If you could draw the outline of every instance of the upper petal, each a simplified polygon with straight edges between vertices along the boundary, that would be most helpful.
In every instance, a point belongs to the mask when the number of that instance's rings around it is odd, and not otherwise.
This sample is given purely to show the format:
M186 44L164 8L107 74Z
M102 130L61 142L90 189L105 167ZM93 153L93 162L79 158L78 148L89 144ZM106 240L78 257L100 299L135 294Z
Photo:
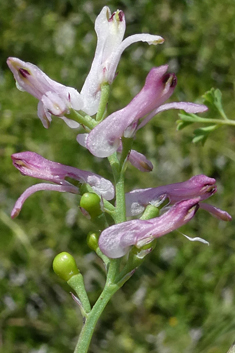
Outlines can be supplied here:
M139 129L145 125L157 114L163 111L169 110L172 109L179 109L183 110L188 113L200 113L204 112L208 110L207 106L206 106L202 104L198 104L187 102L174 102L170 103L167 103L160 106L154 110L148 115L146 117L141 123L138 127L138 129Z
M170 204L173 204L181 200L194 198L195 197L199 197L201 201L208 198L216 192L216 179L208 177L204 175L198 175L193 177L186 181L162 186L154 188L140 189L134 190L126 194L126 216L135 216L140 214L144 211L145 207L149 204L154 204L157 202L161 202L161 198L164 194L169 200Z
M147 33L144 33L140 34L135 34L131 36L128 37L121 42L119 46L117 46L115 51L113 51L108 63L108 76L107 81L111 83L113 80L115 76L117 67L120 60L120 58L124 50L129 46L134 43L142 41L142 42L146 42L150 45L152 44L154 45L161 44L165 41L164 40L161 36L148 34Z

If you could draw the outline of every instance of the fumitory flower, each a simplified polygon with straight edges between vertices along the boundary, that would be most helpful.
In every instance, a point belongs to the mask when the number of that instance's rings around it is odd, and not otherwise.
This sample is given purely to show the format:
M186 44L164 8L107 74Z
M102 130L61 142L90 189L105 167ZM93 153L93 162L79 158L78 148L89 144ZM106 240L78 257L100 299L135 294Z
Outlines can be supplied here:
M12 158L13 164L22 174L54 183L55 184L43 183L37 184L30 187L24 192L16 202L11 214L12 218L16 217L19 213L26 199L35 192L41 190L50 190L62 192L68 192L78 194L79 192L79 188L73 185L66 180L67 177L78 181L81 183L86 183L90 185L94 191L96 193L107 200L111 200L114 196L114 187L110 181L92 172L82 170L45 159L40 154L28 151L26 152L16 153L11 156Z
M112 14L106 5L101 11L95 22L95 29L97 36L97 46L91 68L83 86L81 92L84 102L84 108L87 113L91 115L95 114L97 112L100 98L101 84L106 83L111 84L115 78L117 65L123 52L129 45L140 41L155 45L163 43L164 39L157 35L153 35L145 33L137 34L128 37L123 40L126 27L125 18L123 11L118 10Z
M102 252L107 256L111 258L118 258L124 256L128 251L131 246L141 247L149 243L155 239L168 233L180 227L193 218L198 208L199 197L195 199L185 200L177 203L161 216L148 220L142 220L138 219L125 222L114 225L104 230L101 234L99 240L99 246Z
M200 206L204 204L199 203L202 197L198 197L192 199L184 200L177 202L165 213L158 217L152 219L146 220L137 219L117 224L105 229L101 234L99 240L99 246L102 252L107 256L111 258L118 258L124 256L128 251L130 247L135 245L138 249L151 242L156 238L160 237L182 226L191 220ZM228 221L231 220L231 216L227 212L214 208L211 212L222 220ZM190 240L198 240L203 242L207 242L200 238L192 238L186 237ZM211 205L209 205L208 210L210 212Z
M207 110L207 106L184 102L176 102L165 104L163 104L172 94L175 88L177 82L175 74L171 73L172 74L167 73L168 65L163 65L163 66L152 68L147 76L144 86L141 90L132 100L127 106L115 112L110 115L90 132L87 139L86 145L92 154L98 157L108 157L117 150L120 145L122 136L129 137L134 136L135 131L141 127L155 115L162 111L170 109L182 109L189 113L195 113ZM145 117L145 118L138 127L139 120Z
M196 175L186 181L167 185L161 186L154 188L140 189L134 190L126 194L126 216L136 216L142 213L146 207L146 206L150 204L158 206L167 198L169 199L169 204L173 204L181 200L190 199L194 197L199 197L201 201L207 199L215 193L217 189L216 184L216 179L208 177L204 175Z
M65 117L64 115L69 113L70 108L71 109L79 110L83 108L83 101L78 91L71 87L67 87L51 79L35 65L16 58L11 57L7 59L7 63L15 78L17 87L20 91L26 91L39 100L38 107L38 115L44 127L48 128L50 124L52 115L57 116L64 120L69 127L74 128L79 127L78 123Z

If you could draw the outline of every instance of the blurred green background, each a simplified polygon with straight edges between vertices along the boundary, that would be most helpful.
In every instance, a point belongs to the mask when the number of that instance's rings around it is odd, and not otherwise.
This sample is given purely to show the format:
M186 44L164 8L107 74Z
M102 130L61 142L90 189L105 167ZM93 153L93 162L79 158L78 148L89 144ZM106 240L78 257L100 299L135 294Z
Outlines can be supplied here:
M133 45L125 51L118 68L119 73L113 85L109 112L119 109L129 102L142 86L147 73L152 67L167 63L178 78L178 85L171 100L199 102L201 95L212 87L221 89L226 113L230 118L234 119L235 47L235 0L229 0L134 0L117 1L41 0L1 0L0 5L0 179L0 296L0 353L68 353L73 351L83 320L69 293L70 289L52 271L52 260L59 251L67 251L73 254L85 278L87 288L92 302L98 297L105 280L102 264L86 245L86 235L93 226L81 214L77 206L78 201L75 195L46 192L37 193L27 200L19 217L11 221L10 213L15 201L26 188L38 181L22 176L12 165L10 155L15 152L30 150L41 154L46 158L83 169L91 170L112 179L108 162L93 157L76 142L76 130L71 130L59 119L54 119L49 130L44 129L36 113L37 99L16 89L14 79L6 64L7 56L14 56L36 64L52 78L66 85L73 86L80 90L90 67L96 44L94 21L103 6L108 5L113 13L117 8L124 10L127 24L126 36L143 31L165 37L165 44L156 47L141 43ZM235 338L235 257L234 222L228 223L220 222L201 209L192 222L181 230L188 235L204 237L210 242L210 246L189 242L177 231L159 239L157 246L134 276L114 297L99 322L91 346L90 353L148 353L192 353L213 353L226 352ZM126 189L150 187L186 180L193 175L202 173L217 179L218 191L210 202L234 215L235 171L235 129L223 127L212 133L204 146L192 144L193 129L198 126L191 126L180 132L176 132L177 111L162 113L138 133L134 148L146 154L155 166L153 172L146 175L129 166L127 173Z

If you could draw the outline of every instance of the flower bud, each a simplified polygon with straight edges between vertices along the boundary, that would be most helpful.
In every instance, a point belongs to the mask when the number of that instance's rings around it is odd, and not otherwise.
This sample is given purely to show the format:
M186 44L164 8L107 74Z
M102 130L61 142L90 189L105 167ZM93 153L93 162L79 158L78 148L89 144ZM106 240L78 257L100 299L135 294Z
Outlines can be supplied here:
M90 215L93 218L97 217L102 214L102 212L100 204L100 198L97 194L89 192L88 192L84 194L83 194L80 201L80 207L81 207L87 211Z
M146 220L154 218L159 216L160 210L157 206L152 205L148 205L145 210L143 214L140 219Z
M90 249L96 251L96 250L98 247L98 241L99 237L98 233L94 232L89 232L87 236L87 243Z
M53 269L54 271L59 277L67 282L70 279L75 275L79 274L80 271L79 270L77 267L74 259L73 256L66 252L61 252L63 253L59 253L54 259L53 264Z

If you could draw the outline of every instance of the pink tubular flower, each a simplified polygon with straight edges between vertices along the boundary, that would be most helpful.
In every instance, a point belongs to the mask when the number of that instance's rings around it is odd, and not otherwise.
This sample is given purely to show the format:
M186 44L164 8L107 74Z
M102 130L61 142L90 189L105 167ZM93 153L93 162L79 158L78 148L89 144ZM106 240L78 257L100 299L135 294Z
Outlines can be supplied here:
M206 106L197 104L183 102L173 103L162 105L172 94L176 85L176 75L167 73L168 65L163 65L163 66L152 68L147 76L144 87L142 89L132 100L128 105L120 110L115 112L110 115L90 132L88 136L86 145L92 154L98 157L108 157L117 150L120 145L121 137L132 137L137 129L142 126L160 111L171 109L182 109L190 113L202 112L208 109ZM145 117L145 118L138 128L138 125L139 120Z
M114 225L104 230L101 234L99 240L99 247L104 254L110 258L118 258L124 256L128 251L130 246L134 245L139 248L149 243L155 239L164 235L182 226L192 219L198 208L198 203L200 199L198 198L184 201L180 201L173 206L165 213L161 216L148 220L142 220L138 219L129 221Z
M95 114L98 108L100 97L100 92L102 83L112 83L115 77L118 64L123 51L131 44L141 41L156 45L164 42L163 38L157 35L153 35L145 33L132 35L123 40L126 27L124 12L118 10L112 14L106 5L101 11L95 22L95 29L97 36L97 45L95 54L90 71L86 79L81 92L84 102L86 112L91 115Z
M154 188L140 189L134 190L126 194L126 213L127 217L140 215L144 210L146 206L150 204L155 205L160 205L167 197L169 200L169 204L173 204L179 201L189 199L196 197L199 197L201 201L206 199L213 195L217 190L216 185L216 179L208 177L204 175L196 175L186 181L162 186Z
M144 220L138 219L129 221L114 225L104 230L101 234L99 240L99 246L102 252L107 256L111 258L118 258L124 256L128 251L130 246L134 246L140 248L151 242L156 238L160 237L182 226L191 220L194 216L199 207L208 211L213 215L223 221L231 221L231 216L226 212L207 204L203 204L199 201L205 196L201 195L200 197L177 202L165 213L158 217L148 220ZM208 243L206 241L200 238L191 238L186 236L186 238L192 241L200 241L204 243ZM176 201L178 194L175 199L173 195L173 197Z
M16 58L11 57L7 59L7 63L15 78L17 87L20 91L26 91L39 100L38 107L38 115L44 127L48 128L50 124L52 115L57 116L64 120L69 127L74 128L79 127L78 123L65 117L64 114L68 114L70 109L81 110L83 107L83 102L81 97L77 90L71 87L67 87L51 79L35 65Z
M66 181L66 178L71 178L80 182L89 184L96 193L107 200L111 200L114 196L114 188L111 182L98 175L91 172L85 171L48 160L36 153L28 151L26 152L16 153L11 156L12 157L13 165L24 175L49 181L58 185L43 183L34 185L26 190L17 201L12 211L12 218L16 217L19 213L26 199L33 193L40 190L50 190L55 191L75 193L75 194L79 193L79 188Z

